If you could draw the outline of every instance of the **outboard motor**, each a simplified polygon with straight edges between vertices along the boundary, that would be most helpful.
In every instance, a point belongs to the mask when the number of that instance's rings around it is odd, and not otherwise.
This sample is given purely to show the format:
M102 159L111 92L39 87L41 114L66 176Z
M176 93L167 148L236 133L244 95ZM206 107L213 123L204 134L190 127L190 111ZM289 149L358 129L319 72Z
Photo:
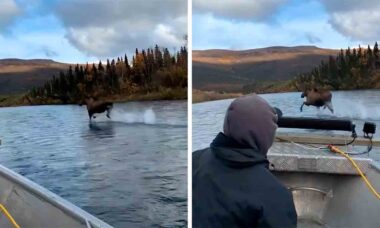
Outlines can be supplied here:
M277 124L279 128L289 128L306 129L325 130L348 131L352 133L352 138L356 138L357 136L355 128L355 124L349 119L325 119L305 117L284 117L281 110L275 107L276 112L278 117L278 121ZM363 128L364 138L372 138L376 131L376 124L372 122L365 122Z
M326 130L347 131L352 132L354 137L356 137L355 128L355 124L353 124L351 120L339 119L332 119L334 120L327 119L323 119L304 117L282 117L278 119L278 123L277 123L279 128L288 128L309 129Z
M345 119L325 119L305 117L284 117L281 110L277 108L274 108L278 116L278 120L277 124L279 128L288 128L307 129L326 130L347 131L352 132L352 136L356 138L355 124L353 124L351 120ZM373 129L373 126L368 126L367 128Z

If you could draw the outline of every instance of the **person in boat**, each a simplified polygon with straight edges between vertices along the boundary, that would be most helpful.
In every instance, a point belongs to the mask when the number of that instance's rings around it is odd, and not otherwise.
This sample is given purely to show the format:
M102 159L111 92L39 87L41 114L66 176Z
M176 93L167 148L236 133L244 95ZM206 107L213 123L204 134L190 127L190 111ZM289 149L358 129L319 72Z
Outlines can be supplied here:
M92 97L87 97L82 101L81 105L86 104L90 122L92 118L97 118L94 116L92 116L96 113L101 113L106 112L106 115L109 119L110 117L110 113L113 107L113 103L111 102L96 100Z
M235 99L229 106L224 120L223 133L219 133L208 148L192 153L193 163L193 184L192 188L193 196L193 227L279 227L284 228L297 226L297 216L292 195L284 185L270 172L267 157L267 153L274 140L277 123L277 112L265 100L255 94Z

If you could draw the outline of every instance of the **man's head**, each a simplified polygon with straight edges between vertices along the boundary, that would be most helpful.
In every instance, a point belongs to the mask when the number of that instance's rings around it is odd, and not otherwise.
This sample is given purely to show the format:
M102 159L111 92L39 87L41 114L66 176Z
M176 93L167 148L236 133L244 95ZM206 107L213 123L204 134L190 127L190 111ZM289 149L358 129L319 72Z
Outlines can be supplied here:
M223 130L225 135L232 138L239 143L253 148L257 148L260 153L266 154L273 143L274 138L277 127L277 115L274 109L262 98L254 94L252 95L244 96L236 99L231 103L227 111L224 122L224 128Z

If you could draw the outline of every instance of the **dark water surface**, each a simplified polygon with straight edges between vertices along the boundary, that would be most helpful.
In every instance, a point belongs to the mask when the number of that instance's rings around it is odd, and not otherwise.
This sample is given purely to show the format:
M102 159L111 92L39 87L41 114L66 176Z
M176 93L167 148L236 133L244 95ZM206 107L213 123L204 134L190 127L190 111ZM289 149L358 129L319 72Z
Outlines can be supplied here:
M300 107L303 101L299 93L288 93L266 94L259 95L272 105L281 109L284 116L310 117L325 118L329 119L334 118L339 118L350 119L356 126L356 131L359 136L363 135L362 129L365 121L373 122L377 124L377 131L374 138L380 140L380 90L363 90L359 91L339 91L333 92L333 97L332 101L334 109L334 115L328 109L320 110L311 106L304 106L303 112L300 112ZM201 149L209 146L210 143L218 132L222 131L224 118L227 108L233 99L206 102L193 105L193 150ZM332 132L312 130L284 129L280 129L277 131L286 132L297 132L317 134L337 134L350 135L350 133L342 132ZM380 155L376 150L369 155L376 160L380 162Z
M138 227L159 226L164 227L183 226L187 225L187 102L163 102L133 102L122 104L115 104L111 115L112 121L108 120L103 114L98 116L94 123L90 125L85 107L71 105L61 106L44 106L0 108L0 138L2 142L0 149L0 163L34 181L116 227Z

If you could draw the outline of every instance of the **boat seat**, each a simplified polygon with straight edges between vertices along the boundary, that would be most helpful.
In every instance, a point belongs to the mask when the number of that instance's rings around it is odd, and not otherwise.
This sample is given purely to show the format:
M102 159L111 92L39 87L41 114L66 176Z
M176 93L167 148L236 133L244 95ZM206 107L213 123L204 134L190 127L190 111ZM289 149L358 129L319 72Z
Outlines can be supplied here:
M352 165L349 160L339 154L333 153L326 149L317 149L309 146L287 142L275 142L268 152L268 159L271 164L269 169L276 171L302 172L325 173L338 174L355 175L359 175L356 170ZM354 155L352 157L364 174L368 171L372 161L372 159L368 157L368 153L363 155ZM364 146L355 146L355 150L359 151L363 151L367 148ZM320 147L323 145L316 145L316 147ZM342 147L343 150L345 147Z

